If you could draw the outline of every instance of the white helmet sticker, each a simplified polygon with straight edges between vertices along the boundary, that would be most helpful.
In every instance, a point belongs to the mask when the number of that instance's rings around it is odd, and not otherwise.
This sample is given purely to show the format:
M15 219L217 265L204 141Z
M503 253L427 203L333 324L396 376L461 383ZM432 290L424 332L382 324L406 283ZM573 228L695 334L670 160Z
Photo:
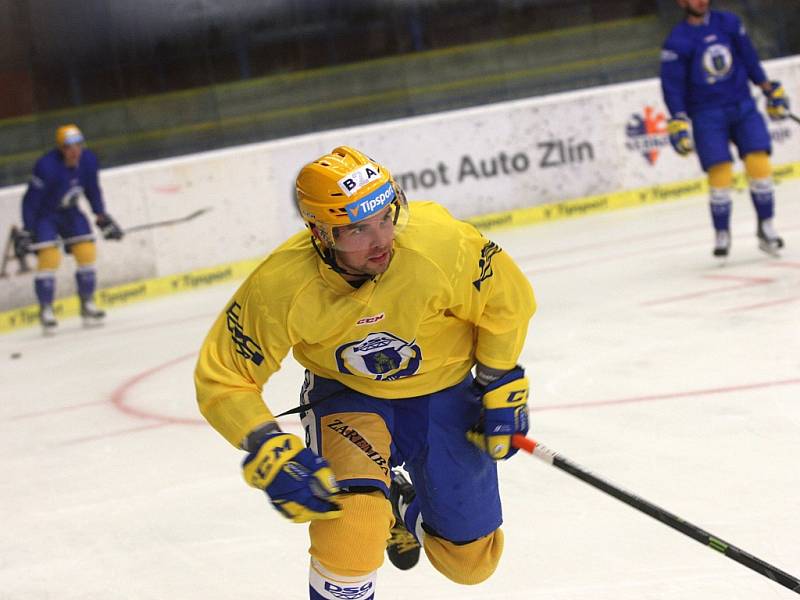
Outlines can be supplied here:
M349 197L356 193L360 189L380 176L380 170L374 165L368 162L367 164L348 174L337 182L338 185L344 194Z

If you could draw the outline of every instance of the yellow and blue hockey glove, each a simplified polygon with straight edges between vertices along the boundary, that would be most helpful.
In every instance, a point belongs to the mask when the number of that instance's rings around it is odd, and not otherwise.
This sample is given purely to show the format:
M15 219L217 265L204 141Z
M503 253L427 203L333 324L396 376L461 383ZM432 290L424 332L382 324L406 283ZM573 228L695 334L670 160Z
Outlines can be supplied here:
M333 519L341 516L341 507L330 498L339 491L335 477L326 460L304 446L300 438L295 435L278 431L265 434L254 446L243 463L243 475L248 484L265 491L274 507L286 517L298 523L319 519Z
M671 145L678 154L682 156L686 156L695 150L690 131L690 122L688 116L684 113L677 113L673 118L668 121L667 128Z
M784 119L789 115L789 101L784 89L780 82L776 81L770 81L770 90L763 90L767 100L767 112L770 119L776 121Z
M529 383L522 367L518 366L485 386L474 385L480 395L483 407L480 422L466 433L467 438L480 449L486 452L493 460L505 460L514 455L518 450L512 446L511 439L514 434L526 434L529 427L527 400L529 392Z

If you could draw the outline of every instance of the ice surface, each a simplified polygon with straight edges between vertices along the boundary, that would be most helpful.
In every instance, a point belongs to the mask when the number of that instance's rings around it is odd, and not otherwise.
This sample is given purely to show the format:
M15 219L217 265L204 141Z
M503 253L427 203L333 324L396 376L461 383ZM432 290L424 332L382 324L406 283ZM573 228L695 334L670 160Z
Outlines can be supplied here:
M732 255L723 268L714 261L707 205L702 198L495 233L490 236L516 258L533 283L539 305L522 358L532 381L532 436L586 468L796 576L800 576L800 468L800 209L796 203L800 182L781 185L776 226L788 245L779 260L757 251L753 210L744 194L735 197ZM0 337L0 514L0 600L303 599L307 597L308 542L305 527L285 522L269 505L265 497L244 484L238 467L242 456L201 420L195 405L192 375L195 354L212 320L235 288L231 285L110 311L104 328L84 331L76 319L62 321L58 336L45 339L33 328ZM379 573L377 598L456 600L758 600L795 597L790 591L568 475L526 454L500 465L506 536L505 554L493 579L474 587L460 587L444 579L423 559L412 572L396 572L388 562ZM264 394L275 411L296 405L301 369L288 358L283 370L270 381ZM283 427L298 432L298 420L286 419Z

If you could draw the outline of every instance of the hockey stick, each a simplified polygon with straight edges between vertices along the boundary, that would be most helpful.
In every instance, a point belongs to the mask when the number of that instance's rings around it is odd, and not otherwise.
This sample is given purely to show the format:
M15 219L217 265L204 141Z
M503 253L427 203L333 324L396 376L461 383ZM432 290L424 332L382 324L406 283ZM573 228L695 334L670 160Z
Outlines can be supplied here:
M788 113L788 117L797 123L800 124L800 117L792 113Z
M702 529L659 507L596 476L564 457L533 440L520 434L515 434L512 438L512 446L529 453L589 484L705 545L799 594L800 594L800 580L727 542L710 534Z
M166 226L172 225L189 221L211 210L211 207L206 207L195 211L186 216L162 221L140 224L124 229L125 234Z
M189 221L213 209L210 207L206 207L195 211L183 217L161 221L139 224L123 230L124 235L132 233L155 228L177 224ZM37 243L29 245L29 251L34 252L45 247L54 245L64 245L62 240L50 241Z

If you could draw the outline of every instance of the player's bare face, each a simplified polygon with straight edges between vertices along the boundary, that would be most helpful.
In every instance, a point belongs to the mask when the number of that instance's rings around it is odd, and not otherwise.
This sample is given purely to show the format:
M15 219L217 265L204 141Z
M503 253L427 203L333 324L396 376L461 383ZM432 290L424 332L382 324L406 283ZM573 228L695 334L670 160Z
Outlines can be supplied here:
M66 166L72 168L76 167L79 163L82 151L82 147L81 144L71 144L60 147L60 149Z
M389 206L379 213L365 220L335 230L336 245L335 250L336 261L346 272L358 275L377 275L386 271L391 261L394 236L394 206Z
M679 0L679 4L686 12L690 20L701 20L704 18L710 7L710 0Z

